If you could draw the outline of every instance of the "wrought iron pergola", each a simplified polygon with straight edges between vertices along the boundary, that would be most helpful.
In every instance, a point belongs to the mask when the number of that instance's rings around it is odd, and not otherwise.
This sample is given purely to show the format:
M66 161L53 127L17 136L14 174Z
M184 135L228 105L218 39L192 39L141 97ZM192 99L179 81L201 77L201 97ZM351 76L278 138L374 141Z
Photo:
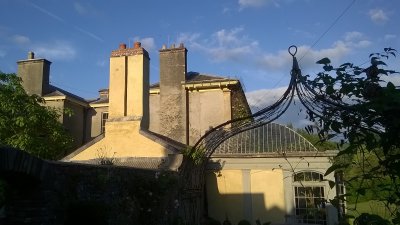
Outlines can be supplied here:
M256 128L265 130L265 126L274 126L270 123L280 117L289 107L295 96L298 98L302 105L306 108L307 112L310 112L317 117L324 117L324 111L330 106L334 106L344 108L348 106L343 104L343 102L336 101L327 97L324 93L318 93L308 84L307 77L302 75L296 56L297 51L297 47L293 45L288 48L288 53L292 56L293 62L291 73L291 78L288 87L281 97L275 103L260 110L251 115L244 117L231 120L221 124L211 129L202 136L197 142L192 149L192 151L202 151L206 159L210 158L214 152L221 153L223 146L229 145L229 143L224 143L227 139L236 140L241 139L240 135L251 134L251 132L257 132ZM315 150L312 145L304 148ZM281 145L286 140L279 140ZM260 146L254 146L256 150ZM290 145L288 149L294 149ZM223 143L222 147L218 147Z

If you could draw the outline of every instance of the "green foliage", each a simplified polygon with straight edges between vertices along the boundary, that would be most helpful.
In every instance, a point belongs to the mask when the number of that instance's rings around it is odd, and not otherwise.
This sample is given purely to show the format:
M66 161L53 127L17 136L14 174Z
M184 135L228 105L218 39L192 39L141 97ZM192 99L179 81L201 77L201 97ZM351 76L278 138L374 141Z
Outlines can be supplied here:
M360 202L356 204L352 204L348 203L347 206L347 215L352 217L353 218L360 216L363 213L367 213L377 215L387 220L390 219L391 215L390 211L383 202L372 200L370 201Z
M323 71L318 74L315 79L306 82L317 92L320 98L331 103L324 106L322 116L316 115L312 112L308 112L309 119L319 126L318 134L322 139L341 138L340 145L341 149L330 172L340 169L350 168L346 174L347 184L353 194L353 201L357 202L361 196L368 196L368 199L373 199L385 202L389 205L395 206L395 210L392 211L394 220L399 219L400 201L400 97L400 88L389 82L382 80L382 76L388 76L399 72L387 69L385 61L396 54L396 50L389 48L385 48L383 53L374 53L370 55L370 66L365 68L347 62L335 68L330 63L330 59L324 58L316 63L323 64Z
M183 150L182 154L187 157L191 159L194 163L196 165L200 165L203 161L204 163L205 157L205 152L202 148L194 149L193 147L189 146Z
M21 84L21 79L14 74L5 74L0 71L0 146L11 146L28 152L33 155L43 158L50 159L55 159L66 153L72 142L72 139L66 132L61 123L58 122L59 116L62 112L49 107L43 106L45 100L36 95L29 96L25 92Z
M332 141L321 141L320 137L318 135L309 133L304 130L300 129L299 129L295 131L305 138L316 147L319 151L332 150L337 150L338 148L338 144Z
M377 215L370 214L366 213L362 213L360 216L355 219L354 224L355 225L390 225L390 222Z

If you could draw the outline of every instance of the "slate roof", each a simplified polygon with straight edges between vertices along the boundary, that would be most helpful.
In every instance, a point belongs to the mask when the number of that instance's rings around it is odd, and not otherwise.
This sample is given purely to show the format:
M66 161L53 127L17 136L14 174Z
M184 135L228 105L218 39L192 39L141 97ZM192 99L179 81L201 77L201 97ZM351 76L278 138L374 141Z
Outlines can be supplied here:
M53 97L62 96L69 97L82 102L87 103L88 103L88 101L81 97L71 93L67 91L57 87L50 85L49 86L49 92L46 94L42 96L45 97Z
M197 72L188 72L186 78L186 83L190 84L191 83L209 82L228 81L237 81L237 79L232 79L224 77L218 76L213 75L201 74ZM98 98L98 99L90 101L88 102L91 104L97 104L108 103L110 99L106 98ZM158 82L151 85L150 84L150 88L159 88L159 84ZM110 90L108 89L102 89L98 91L100 92Z
M99 98L95 100L88 102L91 104L96 104L109 103L109 98Z
M128 157L124 158L117 158L113 159L112 165L116 166L120 166L129 167L140 169L148 169L155 170L164 168L167 160L166 158L148 157ZM73 161L76 163L80 163L98 165L100 164L99 159L89 159L91 160Z
M201 74L197 72L188 72L186 78L186 83L198 83L207 81L208 82L230 81L237 81L237 79L232 79L224 77L212 75L205 74ZM157 88L159 87L159 83L155 83L155 84L150 85L150 88Z

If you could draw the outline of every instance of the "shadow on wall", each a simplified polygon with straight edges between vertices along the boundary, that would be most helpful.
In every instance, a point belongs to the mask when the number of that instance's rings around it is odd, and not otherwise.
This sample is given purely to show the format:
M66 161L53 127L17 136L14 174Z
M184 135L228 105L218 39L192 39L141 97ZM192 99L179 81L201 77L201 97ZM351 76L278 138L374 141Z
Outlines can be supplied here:
M96 115L98 113L94 110L87 110L86 116L85 121L86 119L85 130L85 143L86 143L94 139L97 136L92 134L92 117L93 119Z
M214 176L210 176L207 180L207 195L206 204L208 215L213 222L212 224L224 224L224 222L229 221L231 225L242 224L251 224L253 225L275 223L285 223L285 213L284 209L279 208L276 206L269 206L264 193L220 193L217 188L213 188L218 186L217 177L214 173ZM245 223L246 221L250 223Z

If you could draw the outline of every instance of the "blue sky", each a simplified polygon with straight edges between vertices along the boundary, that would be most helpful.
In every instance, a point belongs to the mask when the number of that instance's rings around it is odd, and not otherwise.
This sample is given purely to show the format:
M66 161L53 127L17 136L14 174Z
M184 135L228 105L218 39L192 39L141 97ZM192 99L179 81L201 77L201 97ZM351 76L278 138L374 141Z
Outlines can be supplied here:
M0 0L0 70L4 72L16 72L16 61L27 57L27 51L34 51L38 57L52 61L50 82L54 85L86 98L96 98L99 89L108 87L109 65L109 53L122 42L132 45L134 41L141 41L143 46L149 51L151 59L151 82L157 82L159 75L159 65L158 51L163 44L184 43L188 50L188 70L209 74L240 78L244 84L249 96L260 96L264 97L263 93L279 93L280 88L288 84L291 61L286 49L293 44L299 46L298 56L304 73L315 74L319 69L315 62L324 57L329 57L335 63L353 62L357 64L366 63L369 53L380 51L385 47L400 49L399 9L400 0L338 0L334 1L320 0L217 0L121 1L88 0L82 1L38 0ZM395 64L398 68L399 62L396 58Z

